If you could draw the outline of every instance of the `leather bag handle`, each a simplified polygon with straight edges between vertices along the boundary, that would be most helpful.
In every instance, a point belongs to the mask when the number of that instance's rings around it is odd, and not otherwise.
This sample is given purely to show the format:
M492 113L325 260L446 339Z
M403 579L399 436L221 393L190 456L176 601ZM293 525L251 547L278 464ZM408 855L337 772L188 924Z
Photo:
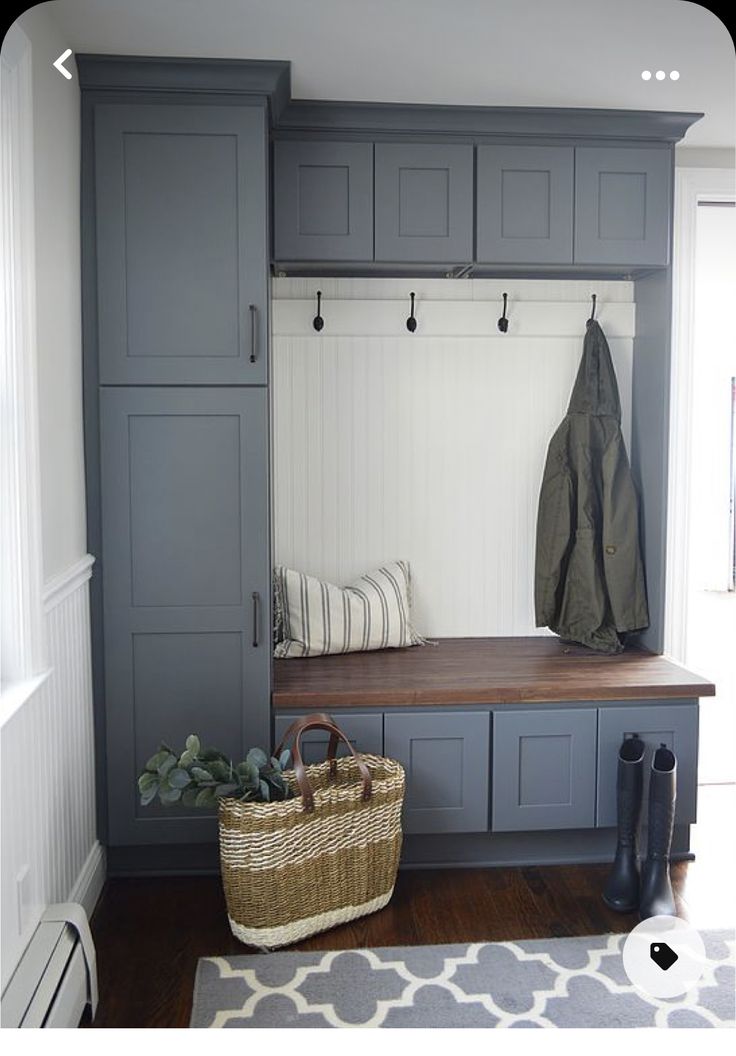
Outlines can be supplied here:
M323 729L330 734L327 752L327 759L330 763L330 776L334 779L336 775L336 755L338 744L342 741L355 761L363 781L363 799L368 800L371 795L372 780L367 766L355 751L347 736L327 713L316 713L315 715L302 717L294 721L287 730L274 754L278 757L288 741L293 738L293 757L295 777L303 799L305 811L310 812L314 811L314 794L308 779L301 754L301 738L304 732L313 729Z

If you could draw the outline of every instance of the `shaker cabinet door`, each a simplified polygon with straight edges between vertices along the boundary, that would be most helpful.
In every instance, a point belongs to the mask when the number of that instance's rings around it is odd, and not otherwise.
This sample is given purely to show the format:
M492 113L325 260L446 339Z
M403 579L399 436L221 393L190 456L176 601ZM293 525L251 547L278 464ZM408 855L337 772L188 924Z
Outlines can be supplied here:
M267 396L265 388L198 388L114 387L101 392L101 423L104 629L109 837L110 845L217 841L216 819L197 810L140 805L134 780L162 739L177 749L191 732L233 757L254 745L268 746L270 739L269 681L271 658L268 511Z
M616 788L619 750L624 739L637 735L647 747L644 762L644 783L642 821L646 825L647 815L649 774L654 751L663 744L675 754L677 761L677 793L675 817L676 824L689 824L696 821L698 725L698 703L672 703L664 701L658 704L646 703L642 705L600 708L599 716L597 827L611 827L617 824Z
M580 264L649 265L667 265L669 258L672 157L670 149L627 147L580 147L575 149L575 262Z
M268 328L267 168L265 110L254 106L139 105L105 104L95 107L97 301L101 384L265 384Z
M402 763L406 772L406 787L403 817L403 826L406 833L486 832L488 828L489 750L490 715L486 713L454 712L413 712L409 714L386 713L384 719L384 755Z
M520 831L593 827L595 823L596 745L597 713L595 709L564 709L521 711L497 711L494 716L493 759L493 831Z
M357 752L379 756L383 754L383 714L379 712L351 712L333 715L338 725L346 735ZM303 760L307 764L319 763L325 761L330 735L324 730L307 730L301 739ZM278 745L293 722L304 715L277 713L274 720L274 746ZM338 745L338 758L348 754L343 742ZM287 745L290 749L292 744Z
M375 147L375 260L385 262L470 263L473 255L473 149L472 145L434 144L396 144L378 143Z
M568 264L572 262L573 236L574 151L572 147L482 145L477 148L477 258L480 263L518 263L522 264L551 263Z
M318 141L277 141L274 146L274 259L279 262L302 261L371 261L373 257L373 143Z

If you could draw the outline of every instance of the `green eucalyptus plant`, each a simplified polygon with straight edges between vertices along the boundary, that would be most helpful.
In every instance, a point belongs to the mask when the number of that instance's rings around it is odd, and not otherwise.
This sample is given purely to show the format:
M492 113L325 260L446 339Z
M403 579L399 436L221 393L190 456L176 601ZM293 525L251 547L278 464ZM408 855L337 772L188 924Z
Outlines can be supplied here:
M222 797L232 797L243 801L262 802L279 801L292 798L293 792L283 773L290 763L291 752L285 750L279 758L269 757L259 748L252 748L244 761L235 765L224 754L213 748L202 748L198 736L193 734L187 738L184 750L180 755L162 741L157 752L148 761L137 781L142 806L148 805L158 796L162 804L169 805L179 803L188 807L212 807Z

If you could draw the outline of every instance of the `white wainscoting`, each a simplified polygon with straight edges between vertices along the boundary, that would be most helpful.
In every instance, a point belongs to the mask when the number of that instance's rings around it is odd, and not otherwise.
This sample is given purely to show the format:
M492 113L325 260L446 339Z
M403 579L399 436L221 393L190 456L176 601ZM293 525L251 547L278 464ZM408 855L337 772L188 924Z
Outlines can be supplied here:
M46 905L67 899L81 902L90 913L104 882L104 853L96 839L94 755L88 583L93 558L87 557L48 584L44 594L46 651L50 673L34 694L2 726L2 830L2 987L6 985Z
M433 637L543 634L534 626L533 583L537 500L548 442L565 412L580 358L592 291L598 295L597 316L608 338L621 391L625 437L629 435L635 309L632 283L532 280L275 279L273 283L273 468L275 561L341 583L389 559L406 558L412 565L417 629ZM405 328L411 290L416 293L417 332L411 335ZM509 333L496 330L504 291L509 294ZM323 330L318 334L312 327L318 289L322 291Z

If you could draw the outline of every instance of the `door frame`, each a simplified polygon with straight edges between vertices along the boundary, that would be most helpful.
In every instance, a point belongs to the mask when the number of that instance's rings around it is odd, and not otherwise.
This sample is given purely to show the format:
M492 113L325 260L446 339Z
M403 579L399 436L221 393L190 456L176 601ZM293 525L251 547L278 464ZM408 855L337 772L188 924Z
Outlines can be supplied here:
M665 641L665 654L682 663L687 659L687 603L690 587L689 549L690 539L689 517L683 517L681 511L690 509L692 465L692 384L694 368L696 219L698 203L703 200L722 201L733 200L736 195L736 170L731 168L677 167L675 173L673 274L673 297L668 506Z

